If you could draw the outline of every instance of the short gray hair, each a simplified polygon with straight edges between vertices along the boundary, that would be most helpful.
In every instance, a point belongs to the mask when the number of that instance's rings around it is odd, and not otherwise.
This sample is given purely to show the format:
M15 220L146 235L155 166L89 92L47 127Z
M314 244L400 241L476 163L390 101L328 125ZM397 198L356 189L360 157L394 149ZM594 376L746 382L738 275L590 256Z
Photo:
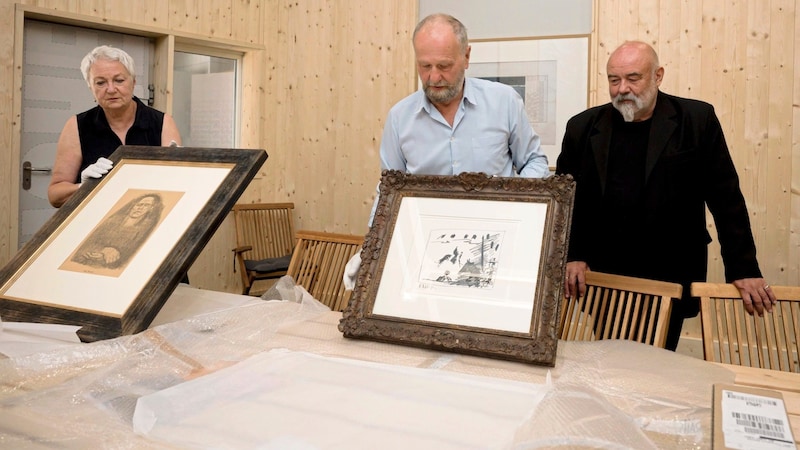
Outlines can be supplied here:
M86 82L91 86L89 78L89 73L92 65L98 60L118 61L124 66L131 76L135 79L134 61L130 55L124 51L118 48L103 45L95 48L84 57L81 63L80 69Z
M428 24L438 22L443 22L449 24L458 41L462 51L466 53L469 43L466 27L457 19L451 15L440 13L435 13L427 16L420 21L415 28L412 38L412 43L420 30Z

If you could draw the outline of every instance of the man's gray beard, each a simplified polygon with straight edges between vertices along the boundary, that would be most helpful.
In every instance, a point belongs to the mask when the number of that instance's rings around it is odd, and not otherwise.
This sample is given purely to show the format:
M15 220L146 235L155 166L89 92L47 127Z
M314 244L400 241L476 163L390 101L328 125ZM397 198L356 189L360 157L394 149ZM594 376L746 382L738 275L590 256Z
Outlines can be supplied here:
M615 103L614 105L616 109L620 112L625 122L632 122L634 119L636 111L636 106L629 103L625 103L619 104Z
M632 94L620 94L614 98L612 104L622 115L625 122L632 122L635 117L635 113L642 109L643 103L640 98ZM633 100L634 104L623 102L625 100Z
M454 99L458 95L459 91L459 87L453 86L448 86L447 89L443 91L432 90L430 85L425 88L425 93L428 99L434 104L439 103L447 103Z

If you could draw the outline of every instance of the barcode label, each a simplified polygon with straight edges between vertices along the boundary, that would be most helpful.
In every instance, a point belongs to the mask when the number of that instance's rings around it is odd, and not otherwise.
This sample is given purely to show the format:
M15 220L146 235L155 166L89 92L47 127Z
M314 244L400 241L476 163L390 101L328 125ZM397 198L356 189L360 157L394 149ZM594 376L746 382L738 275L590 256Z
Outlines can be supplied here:
M722 390L722 429L724 434L725 446L732 448L753 450L764 449L794 449L795 447L783 401L779 399L734 391Z
M766 397L760 397L752 395L729 391L724 391L727 398L748 402L752 402L760 404L764 404L773 406L777 405L778 401L777 399Z

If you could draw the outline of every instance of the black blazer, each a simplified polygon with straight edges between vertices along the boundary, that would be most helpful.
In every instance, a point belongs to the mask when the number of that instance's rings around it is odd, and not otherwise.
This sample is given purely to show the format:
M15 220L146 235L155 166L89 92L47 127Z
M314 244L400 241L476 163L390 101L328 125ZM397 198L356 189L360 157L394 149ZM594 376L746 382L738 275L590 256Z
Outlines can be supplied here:
M645 160L643 217L636 219L646 238L623 254L617 251L619 243L609 242L603 200L614 116L619 114L610 103L589 109L571 118L567 124L556 172L560 174L570 174L576 179L576 193L568 252L568 261L585 261L594 270L681 283L684 287L684 300L689 300L689 286L692 281L705 281L707 273L707 245L712 241L706 225L706 205L713 215L721 248L727 281L761 276L745 201L739 186L739 180L727 147L721 126L712 106L704 102L676 97L659 92L653 114ZM679 309L686 318L698 314L698 301L680 301Z

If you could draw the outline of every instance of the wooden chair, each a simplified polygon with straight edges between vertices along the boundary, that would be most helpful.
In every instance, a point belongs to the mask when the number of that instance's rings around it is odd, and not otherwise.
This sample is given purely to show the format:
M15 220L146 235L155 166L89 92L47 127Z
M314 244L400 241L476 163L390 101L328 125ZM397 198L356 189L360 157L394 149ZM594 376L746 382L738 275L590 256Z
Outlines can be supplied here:
M770 286L778 301L771 313L765 313L762 317L750 315L746 312L738 289L732 284L696 282L691 284L691 294L701 298L701 320L704 355L705 360L730 364L800 373L800 286Z
M351 235L310 231L298 231L296 235L297 241L288 271L288 273L298 285L302 286L316 299L336 311L342 311L346 306L352 291L346 291L343 281L343 276L345 267L350 258L361 249L364 237Z
M249 294L253 284L256 280L279 278L287 273L294 245L293 203L258 203L256 204L240 204L234 205L233 210L236 232L237 247L233 250L241 275L243 287L242 294Z
M587 290L583 297L564 299L560 319L560 338L564 340L581 340L622 339L631 340L664 348L666 344L667 329L673 301L680 299L683 287L679 284L591 271L586 273Z

